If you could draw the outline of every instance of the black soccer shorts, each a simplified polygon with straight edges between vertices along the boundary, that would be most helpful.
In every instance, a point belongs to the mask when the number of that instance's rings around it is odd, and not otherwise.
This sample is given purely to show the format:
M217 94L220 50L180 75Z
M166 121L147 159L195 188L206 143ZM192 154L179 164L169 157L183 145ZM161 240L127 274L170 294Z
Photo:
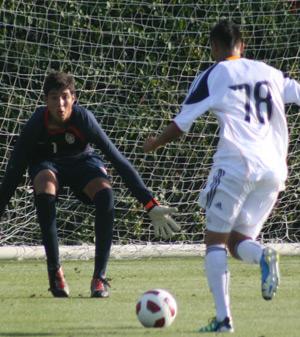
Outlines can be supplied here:
M60 193L63 187L69 187L76 197L81 201L87 204L93 203L83 191L84 187L93 179L98 177L109 180L104 164L100 157L94 153L85 153L78 156L74 156L43 160L29 165L29 175L32 182L37 174L42 170L47 169L55 173L57 179L59 184L59 191Z

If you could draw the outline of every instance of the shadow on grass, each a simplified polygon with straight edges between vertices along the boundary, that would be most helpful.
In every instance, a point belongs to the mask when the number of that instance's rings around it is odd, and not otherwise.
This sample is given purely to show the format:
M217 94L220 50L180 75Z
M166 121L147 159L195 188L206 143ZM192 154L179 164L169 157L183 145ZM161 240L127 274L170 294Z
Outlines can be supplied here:
M91 298L90 294L84 293L78 293L74 292L69 295L69 297L60 297L62 298L56 297L56 298L49 292L45 292L43 293L37 294L33 293L27 296L22 297L24 298L35 299L47 299L51 300L52 299L64 300L75 299L73 300L82 299L94 299L95 301L95 298ZM104 298L101 300L105 300L110 298ZM99 298L98 299L99 301Z
M131 336L141 336L148 335L150 332L153 336L162 333L161 329L147 329L140 327L128 325L124 325L118 326L112 328L108 327L101 327L101 333L97 332L95 335L95 327L90 328L88 327L72 329L68 329L64 330L64 334L75 336L104 336L102 335L109 336L111 335L116 336L120 332L127 336L129 332ZM1 333L0 331L0 337L38 337L57 336L61 336L61 332L59 333L32 333L28 332L28 333L13 332ZM164 336L172 336L175 332L175 335L179 331L175 331L163 329L165 333ZM184 331L184 333L188 333L188 335L196 335L200 334L194 330L192 331Z
M164 336L170 336L177 335L183 333L189 335L187 336L194 335L199 335L198 331L194 329L190 330L183 330L181 333L179 330L175 330L166 328L161 329L153 328L145 328L140 326L126 325L119 325L121 326L107 327L101 327L100 333L101 334L97 333L98 336L111 336L109 335L118 336L138 336L140 337L149 335L152 336L161 335L162 331L164 334ZM68 333L69 333L75 336L95 336L94 328L89 329L87 326L82 328L76 327L76 329L68 329Z
M37 337L42 336L40 337L47 336L57 336L56 332L55 334L46 332L33 332L35 333L29 332L0 332L0 336L7 337Z

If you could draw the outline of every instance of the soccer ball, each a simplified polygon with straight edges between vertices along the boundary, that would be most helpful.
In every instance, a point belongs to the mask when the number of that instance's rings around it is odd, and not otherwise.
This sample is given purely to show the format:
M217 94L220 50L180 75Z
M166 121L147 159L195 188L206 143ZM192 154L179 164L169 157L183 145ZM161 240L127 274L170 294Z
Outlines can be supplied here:
M174 298L170 293L165 290L161 289L151 289L153 290L146 291L139 299L136 305L136 312L139 322L145 327L152 327L161 328L170 326L173 322L176 316L177 312L177 304Z

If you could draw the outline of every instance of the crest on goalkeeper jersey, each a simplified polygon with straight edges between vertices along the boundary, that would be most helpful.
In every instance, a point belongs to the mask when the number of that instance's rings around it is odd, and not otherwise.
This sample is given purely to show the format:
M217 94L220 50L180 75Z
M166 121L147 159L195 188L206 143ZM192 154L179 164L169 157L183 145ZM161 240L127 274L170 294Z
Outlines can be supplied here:
M75 141L75 136L71 133L67 132L66 134L65 132L65 139L68 144L73 144Z

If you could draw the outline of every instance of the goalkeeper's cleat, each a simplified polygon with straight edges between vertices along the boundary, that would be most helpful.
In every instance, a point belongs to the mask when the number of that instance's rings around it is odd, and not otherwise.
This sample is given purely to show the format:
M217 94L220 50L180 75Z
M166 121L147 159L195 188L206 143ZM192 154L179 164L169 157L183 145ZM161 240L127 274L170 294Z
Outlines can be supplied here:
M109 282L104 278L93 278L91 282L91 297L100 298L105 298L109 297L109 294L108 289L110 286Z
M273 248L268 247L263 250L263 254L260 261L261 273L261 283L262 297L266 300L271 300L274 296L277 290L279 283L280 279L279 268L279 255Z
M49 281L50 287L49 289L54 297L68 297L69 295L69 288L64 276L63 271L61 266L58 270L48 271Z
M228 317L227 317L222 321L217 321L216 317L215 317L213 318L212 318L208 325L205 326L199 329L198 332L203 333L207 333L212 332L216 333L217 332L226 332L230 333L234 332L234 330L231 319Z

